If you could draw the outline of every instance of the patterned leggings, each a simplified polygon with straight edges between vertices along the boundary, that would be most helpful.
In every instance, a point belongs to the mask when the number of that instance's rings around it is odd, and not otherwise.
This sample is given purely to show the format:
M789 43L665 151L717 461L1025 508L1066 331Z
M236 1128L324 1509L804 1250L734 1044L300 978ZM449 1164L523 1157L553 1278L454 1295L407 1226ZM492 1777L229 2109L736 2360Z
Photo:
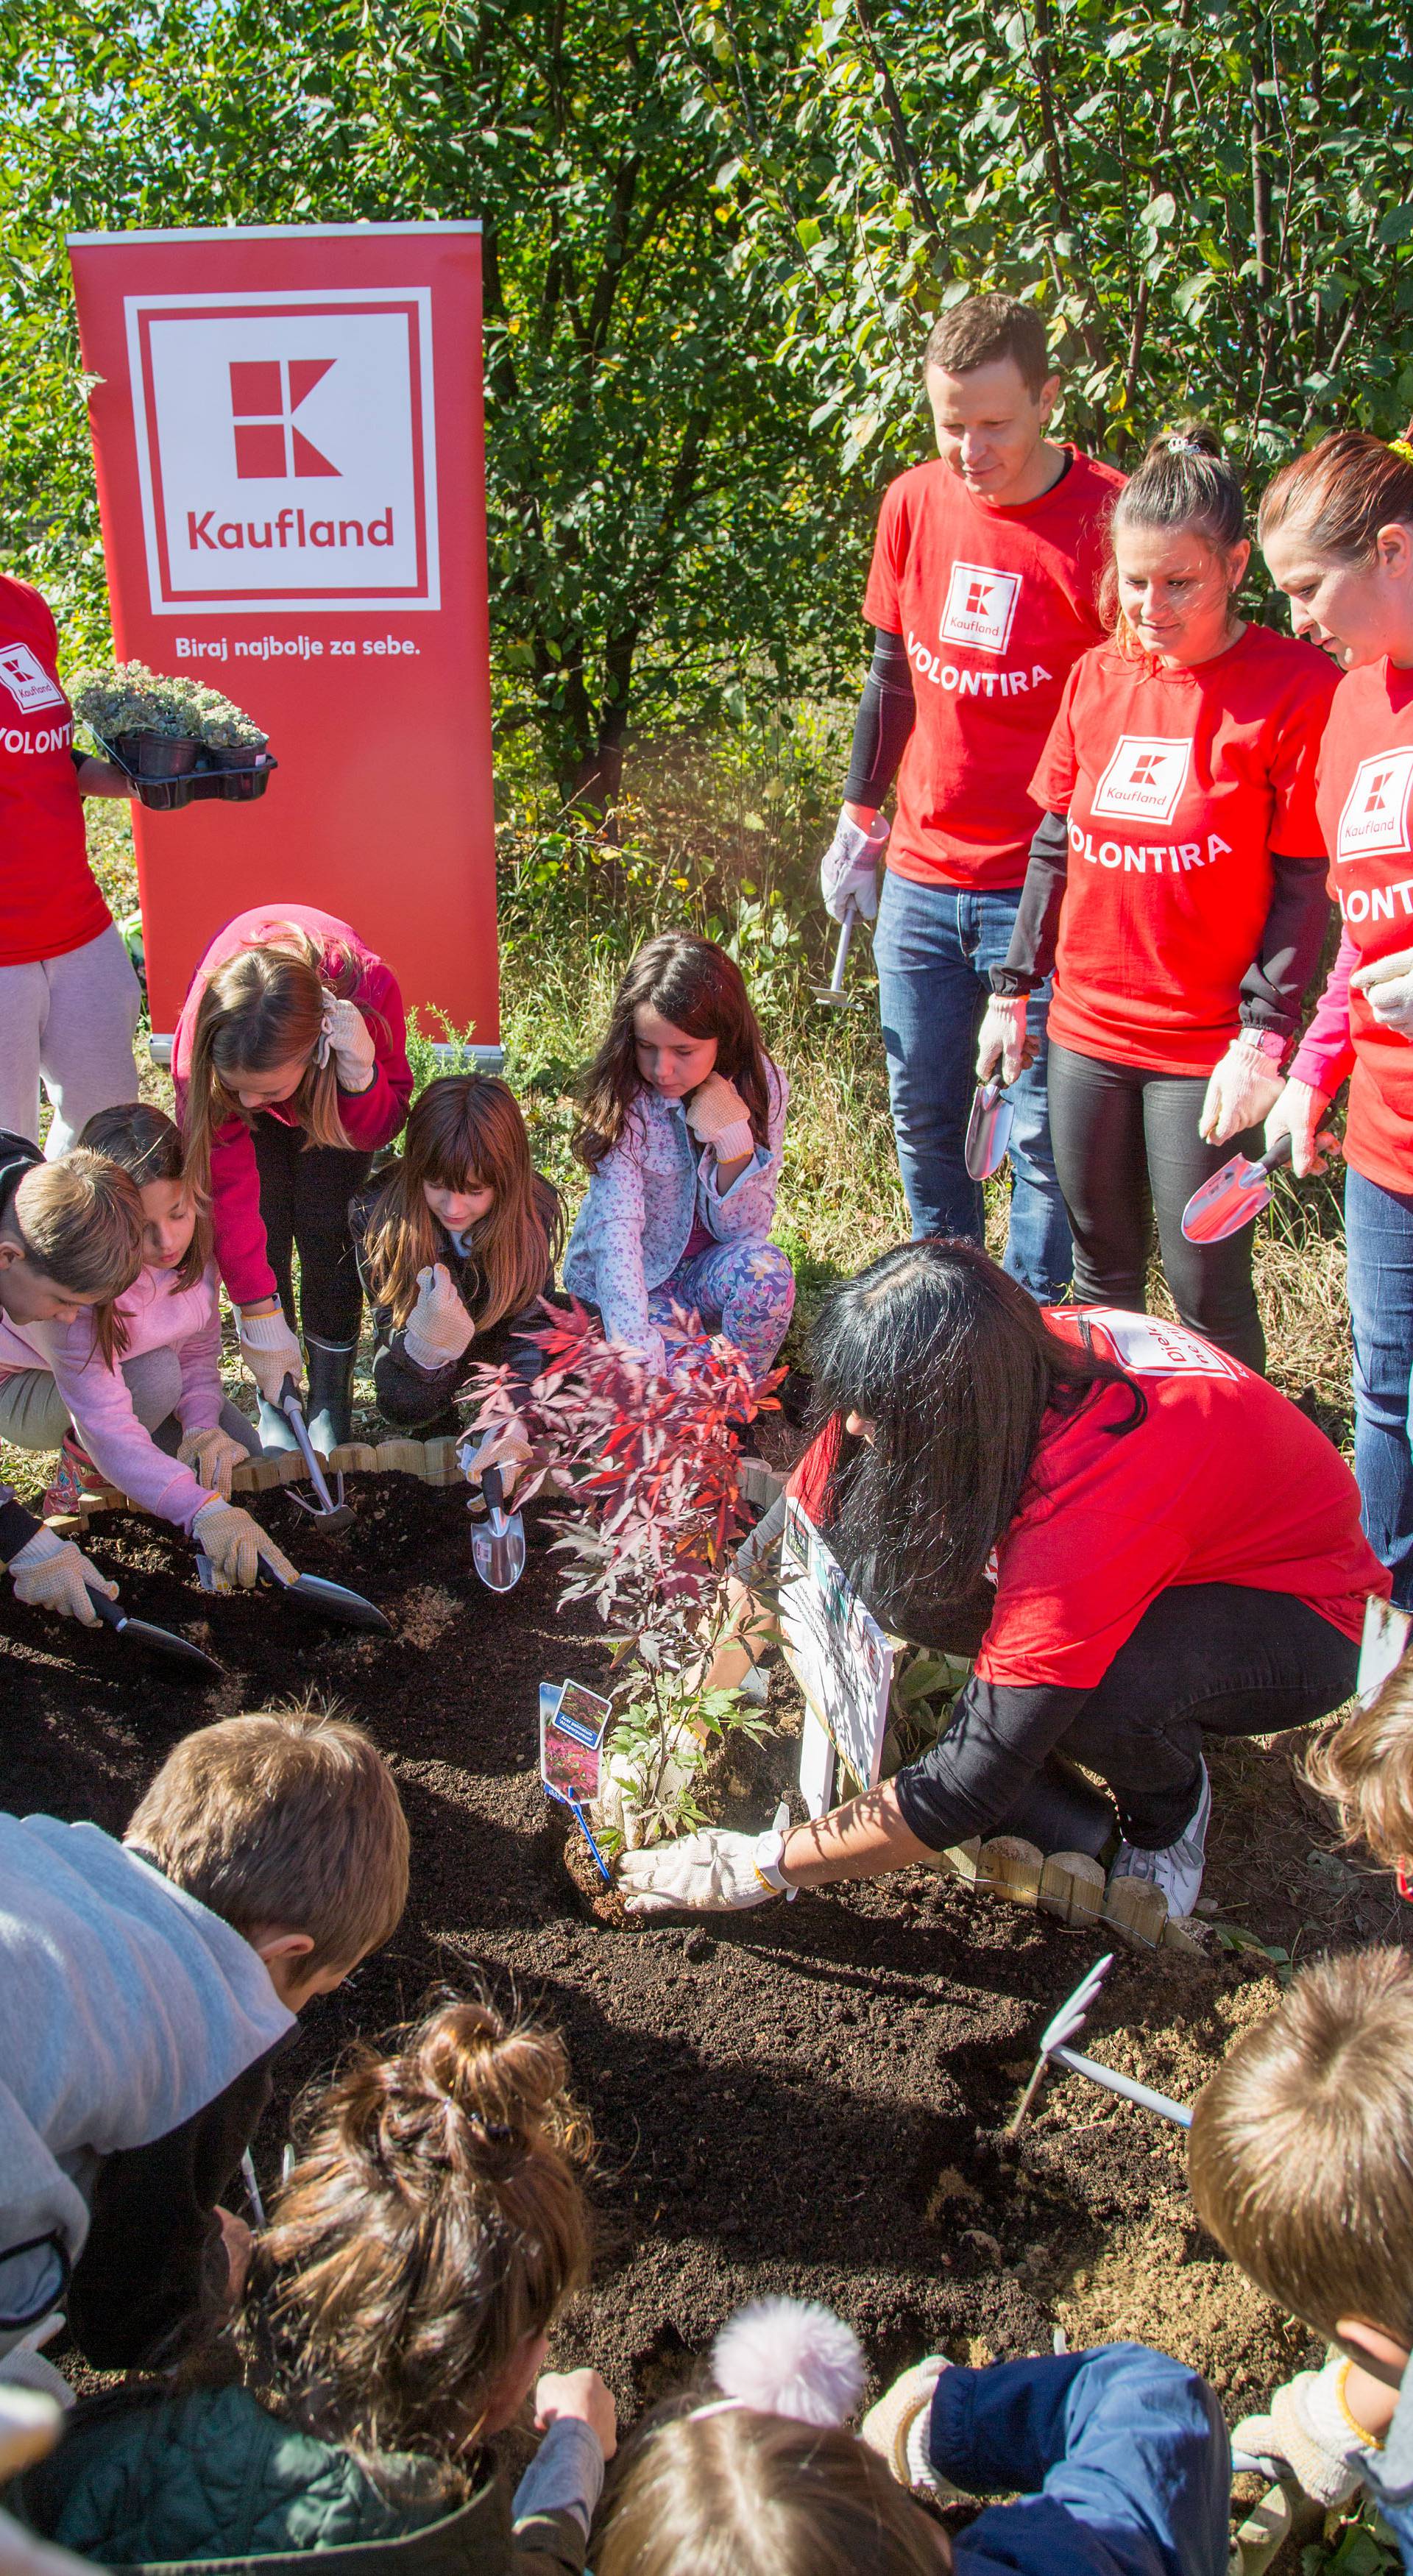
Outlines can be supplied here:
M697 1312L709 1330L718 1330L745 1355L759 1376L771 1367L786 1333L795 1297L795 1279L786 1253L769 1243L721 1243L679 1263L666 1280L649 1294L649 1312L654 1325L672 1339L672 1306Z

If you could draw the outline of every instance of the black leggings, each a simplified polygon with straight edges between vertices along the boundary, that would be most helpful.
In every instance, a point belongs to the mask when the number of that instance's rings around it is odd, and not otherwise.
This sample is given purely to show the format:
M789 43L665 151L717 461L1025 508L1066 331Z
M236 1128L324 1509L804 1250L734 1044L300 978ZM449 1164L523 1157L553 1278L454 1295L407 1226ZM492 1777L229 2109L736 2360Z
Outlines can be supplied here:
M1250 1225L1216 1245L1190 1245L1181 1234L1181 1211L1194 1191L1237 1152L1258 1157L1264 1146L1259 1127L1213 1147L1197 1133L1208 1077L1164 1074L1074 1053L1051 1040L1048 1070L1049 1123L1056 1171L1074 1239L1075 1300L1143 1311L1154 1217L1163 1271L1182 1322L1258 1372L1265 1373L1265 1341L1251 1276L1253 1231Z
M373 1161L370 1153L307 1144L303 1130L261 1113L252 1124L259 1179L261 1218L285 1316L293 1330L296 1321L292 1281L292 1254L297 1246L301 1269L301 1320L305 1334L337 1346L357 1342L361 1313L361 1291L348 1221L349 1200L367 1178Z

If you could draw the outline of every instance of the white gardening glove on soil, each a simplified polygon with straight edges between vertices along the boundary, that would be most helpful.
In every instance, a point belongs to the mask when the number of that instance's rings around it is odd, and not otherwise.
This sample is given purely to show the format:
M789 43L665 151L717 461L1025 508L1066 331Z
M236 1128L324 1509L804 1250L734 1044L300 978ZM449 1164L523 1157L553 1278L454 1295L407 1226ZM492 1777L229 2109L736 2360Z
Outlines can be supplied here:
M216 1426L187 1433L178 1446L178 1462L192 1467L202 1485L228 1502L231 1496L233 1471L239 1466L249 1462L249 1454L242 1444Z
M1258 1044L1254 1035L1243 1035L1233 1040L1211 1074L1199 1120L1199 1134L1207 1141L1218 1146L1264 1121L1286 1088L1276 1063Z
M694 1093L686 1109L686 1124L703 1143L714 1147L718 1163L732 1161L754 1152L755 1142L748 1107L729 1079L713 1071Z
M349 1094L363 1093L371 1085L375 1070L375 1047L373 1037L356 1003L346 999L338 999L326 990L324 1013L316 1062L322 1066L332 1055L338 1087Z
M63 1539L54 1531L43 1528L18 1551L8 1564L17 1598L25 1605L53 1611L63 1617L73 1616L86 1626L97 1626L97 1615L86 1593L89 1586L112 1599L119 1597L116 1584L105 1579L74 1543Z
M942 2501L955 2501L964 2493L933 2468L927 2448L931 2410L938 2379L949 2364L944 2356L931 2355L901 2375L861 2420L859 2437L884 2459L895 2478L903 2485L925 2489Z
M1364 996L1379 1025L1413 1039L1413 949L1393 953L1354 970L1350 976L1350 987Z
M261 1557L288 1583L297 1579L297 1570L252 1515L240 1507L217 1499L202 1507L193 1518L193 1534L220 1578L241 1588L252 1588L257 1582Z
M1027 1039L1027 996L991 995L980 1027L976 1070L978 1081L988 1081L999 1063L1002 1081L1009 1086L1036 1057L1039 1043L1033 1038Z
M293 1378L297 1387L304 1377L304 1355L279 1306L271 1313L256 1315L242 1310L239 1321L239 1345L243 1359L262 1396L273 1406L278 1406L281 1388L287 1375Z
M1262 2460L1288 2463L1306 2494L1327 2508L1346 2501L1361 2483L1363 2459L1380 2448L1353 2419L1344 2402L1344 2384L1353 2363L1335 2351L1318 2373L1305 2371L1275 2390L1267 2413L1245 2417L1232 2429L1232 2448Z
M890 826L880 814L865 828L841 811L835 834L820 862L820 885L827 912L842 924L851 903L863 919L874 920L878 909L878 867L887 844Z
M461 1357L475 1334L474 1322L446 1267L439 1263L418 1272L418 1299L405 1328L405 1348L414 1365L429 1372L438 1371Z
M1335 1147L1334 1137L1321 1138L1320 1124L1331 1097L1293 1076L1286 1081L1265 1122L1264 1140L1268 1152L1284 1134L1291 1136L1291 1170L1297 1178L1321 1173L1327 1168L1320 1146Z
M674 1911L732 1911L749 1909L780 1893L792 1893L770 1884L760 1873L758 1862L778 1850L778 1832L757 1836L710 1827L677 1841L623 1854L617 1868L616 1883L625 1897L627 1912L646 1915Z

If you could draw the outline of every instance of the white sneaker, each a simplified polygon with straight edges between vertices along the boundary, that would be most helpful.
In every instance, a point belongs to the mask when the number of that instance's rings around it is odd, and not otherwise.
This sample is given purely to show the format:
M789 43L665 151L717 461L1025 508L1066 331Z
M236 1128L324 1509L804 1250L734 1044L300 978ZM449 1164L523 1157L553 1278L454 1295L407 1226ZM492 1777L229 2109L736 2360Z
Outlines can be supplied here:
M1155 1885L1167 1896L1170 1917L1190 1916L1201 1890L1205 1859L1205 1842L1211 1807L1211 1786L1205 1763L1201 1761L1201 1792L1196 1812L1180 1839L1164 1849L1148 1850L1123 1841L1110 1874L1111 1881L1121 1877L1139 1878Z

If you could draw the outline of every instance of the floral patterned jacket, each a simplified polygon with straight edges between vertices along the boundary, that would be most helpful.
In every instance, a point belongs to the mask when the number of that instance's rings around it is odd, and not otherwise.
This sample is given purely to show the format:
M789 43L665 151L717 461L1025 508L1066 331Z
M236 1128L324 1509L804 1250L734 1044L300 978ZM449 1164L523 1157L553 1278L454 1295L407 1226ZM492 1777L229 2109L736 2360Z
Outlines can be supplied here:
M678 1266L698 1217L716 1242L760 1243L769 1239L780 1176L788 1083L777 1067L766 1058L769 1100L768 1139L724 1194L718 1193L716 1151L702 1147L686 1125L685 1105L643 1088L629 1111L622 1134L594 1174L570 1240L564 1264L565 1289L599 1309L608 1336L644 1353L653 1366L663 1367L662 1339L649 1320L648 1297Z

